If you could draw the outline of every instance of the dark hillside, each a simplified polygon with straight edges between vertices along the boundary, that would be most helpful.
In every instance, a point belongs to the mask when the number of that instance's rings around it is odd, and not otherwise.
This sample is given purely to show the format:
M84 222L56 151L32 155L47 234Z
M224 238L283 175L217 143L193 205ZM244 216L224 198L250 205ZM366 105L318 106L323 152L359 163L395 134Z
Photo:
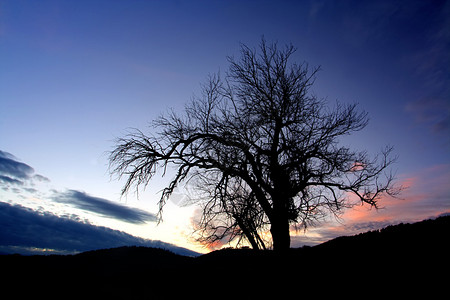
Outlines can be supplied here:
M352 236L339 237L314 247L319 251L338 251L342 252L347 251L358 251L371 252L374 257L381 256L381 257L390 256L407 256L408 253L420 255L429 254L446 254L450 248L449 244L450 230L450 216L444 216L436 219L431 219L411 224L400 224L386 227L380 230L371 231Z
M242 290L250 294L257 288L270 289L275 288L275 282L289 286L299 286L311 288L326 294L359 280L365 283L392 288L403 282L415 288L426 287L430 281L435 288L441 285L449 266L449 248L450 216L410 224L401 224L353 236L337 238L317 246L294 249L281 255L268 251L254 251L250 249L223 249L195 258L178 255L166 250L141 247L125 247L85 252L77 255L61 256L31 256L9 255L0 256L1 278L2 287L19 297L33 291L34 295L65 297L72 295L95 295L104 298L151 298L161 295L165 296L195 293L196 288L201 287L206 291L213 290L220 295L222 291L246 285L251 288ZM17 289L17 285L24 285L25 289ZM55 288L63 293L56 292Z
M139 274L145 276L151 270L152 273L162 273L170 271L183 265L187 265L193 262L193 258L185 256L178 255L164 249L141 247L122 247L118 248L90 251L73 256L73 262L80 265L76 268L83 269L84 267L94 269L97 275L107 277L118 273Z
M352 236L340 237L316 246L293 249L288 253L279 255L270 251L255 252L249 249L236 250L228 249L220 250L198 257L198 267L205 267L209 265L214 265L222 270L222 274L228 277L239 274L250 274L262 276L270 274L291 285L305 285L316 288L327 293L333 290L332 288L341 289L347 285L357 283L363 285L368 285L376 289L382 286L391 287L393 292L398 287L407 284L401 288L425 288L431 285L437 287L442 285L450 266L450 216L409 224L401 224Z
M127 299L134 295L141 295L144 291L150 292L149 288L157 286L175 274L186 273L195 258L178 255L166 250L154 248L140 247L121 247L117 248L91 251L75 255L26 256L14 255L0 256L1 274L1 281L5 286L23 284L27 285L27 289L13 289L17 296L28 296L31 288L36 295L48 296L47 292L58 298L65 298L70 295L82 296L87 295L104 298L122 296ZM58 291L65 291L61 296ZM55 295L54 288L59 289Z

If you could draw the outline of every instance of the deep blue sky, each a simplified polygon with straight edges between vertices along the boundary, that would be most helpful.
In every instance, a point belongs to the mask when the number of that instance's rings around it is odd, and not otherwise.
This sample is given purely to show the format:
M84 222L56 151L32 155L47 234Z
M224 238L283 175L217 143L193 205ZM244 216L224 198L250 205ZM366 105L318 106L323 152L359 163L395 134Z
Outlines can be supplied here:
M68 208L65 201L55 201L55 195L85 195L89 197L147 210L150 215L156 212L157 193L163 186L164 180L156 180L138 202L132 194L125 203L118 197L122 183L110 180L107 170L107 152L114 146L113 139L124 134L127 128L134 127L146 130L148 122L169 108L179 110L197 92L209 73L228 70L226 56L239 56L240 42L256 48L261 38L282 44L291 43L298 49L294 56L295 61L322 67L313 90L318 96L350 103L356 102L369 113L371 121L366 130L345 141L354 147L376 152L387 144L394 145L399 158L395 168L400 182L410 187L404 194L402 204L386 199L386 210L381 213L371 212L364 217L386 222L421 219L450 210L449 188L450 174L450 7L449 1L220 1L91 1L0 1L0 149L15 161L23 163L48 180L20 185L6 178L19 180L10 169L3 168L0 201L61 213L80 214L79 197L74 197L74 204ZM110 223L89 215L83 216L100 225L126 229L128 233L180 243L183 237L173 238L174 232L187 230L194 208L179 208L174 204L166 213L175 215L173 222L169 216L163 226L130 227ZM359 216L348 214L349 224Z

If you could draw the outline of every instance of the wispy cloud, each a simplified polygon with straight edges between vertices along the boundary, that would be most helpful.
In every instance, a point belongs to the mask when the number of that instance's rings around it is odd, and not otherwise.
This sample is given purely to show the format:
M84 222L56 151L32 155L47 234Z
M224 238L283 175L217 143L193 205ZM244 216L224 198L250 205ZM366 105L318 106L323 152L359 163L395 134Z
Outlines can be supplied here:
M15 156L9 153L0 150L0 182L4 185L24 185L26 182L31 184L35 181L42 182L49 182L50 180L46 177L38 174L34 174L35 170L27 164L19 161Z
M7 185L23 185L23 182L17 179L4 175L0 175L0 182Z
M437 134L443 133L448 135L450 132L450 104L449 99L439 98L430 98L426 98L420 99L407 103L405 110L413 116L416 123L429 127L432 133Z
M413 99L406 104L405 109L413 117L417 124L428 127L433 134L440 134L449 144L450 128L450 52L449 48L450 42L450 4L444 1L438 4L422 2L433 9L433 20L429 22L428 31L423 34L423 41L418 50L405 57L405 63L416 77L420 89L423 94L420 99Z
M6 152L0 151L0 175L10 178L15 180L15 182L29 179L32 173L34 173L34 169L28 165L24 163L20 162L11 154Z
M136 224L141 224L149 221L153 222L157 220L155 215L142 210L121 205L105 199L88 195L87 193L75 190L70 190L63 192L55 192L52 198L53 201L68 204L76 208L98 214L104 217L112 218L123 221Z

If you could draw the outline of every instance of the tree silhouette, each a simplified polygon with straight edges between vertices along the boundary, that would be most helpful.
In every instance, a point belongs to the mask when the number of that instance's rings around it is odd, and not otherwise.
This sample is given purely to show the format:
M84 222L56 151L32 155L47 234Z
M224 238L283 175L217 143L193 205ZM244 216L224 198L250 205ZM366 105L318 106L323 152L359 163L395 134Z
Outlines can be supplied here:
M332 107L323 99L317 98L310 90L319 68L310 69L306 63L300 64L290 63L290 58L295 51L291 44L280 49L276 43L268 44L263 39L258 51L242 44L240 59L228 58L230 67L223 80L219 74L211 75L202 87L202 95L191 100L181 115L172 111L153 121L153 125L157 132L149 135L137 130L118 140L115 148L110 154L110 168L112 173L127 178L122 193L127 193L133 186L139 193L139 186L146 186L159 169L165 172L168 167L175 167L176 174L162 193L159 203L159 217L162 218L163 207L178 184L188 181L196 187L199 196L194 200L202 206L202 215L198 222L199 242L213 243L226 238L240 241L244 238L255 248L267 248L267 236L270 231L273 250L284 250L290 248L290 227L307 225L328 213L337 213L349 204L349 195L353 194L363 203L376 207L382 193L393 195L399 191L393 187L393 175L386 170L394 161L391 147L386 148L373 159L365 152L354 151L339 144L339 138L363 129L368 123L367 112L357 110L357 104L345 105L338 102Z

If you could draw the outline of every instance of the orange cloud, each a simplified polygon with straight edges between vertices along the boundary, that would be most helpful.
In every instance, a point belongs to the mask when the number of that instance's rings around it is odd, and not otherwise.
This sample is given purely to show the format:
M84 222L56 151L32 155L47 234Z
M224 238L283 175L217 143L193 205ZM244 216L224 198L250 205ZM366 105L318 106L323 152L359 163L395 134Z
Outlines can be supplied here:
M206 245L206 248L210 251L212 251L217 250L221 248L226 244L219 240L218 240L214 242Z
M390 220L394 222L413 221L417 221L450 211L450 165L445 164L441 165L436 165L414 173L400 176L398 185L403 187L403 191L397 199L389 196L385 196L379 201L381 209L377 210L362 206L357 206L350 210L344 213L343 217L347 222L376 221L385 221Z
M371 230L380 229L389 225L404 222L415 222L442 214L450 212L450 164L440 164L408 174L400 175L398 184L404 188L398 199L388 196L383 196L379 201L380 209L371 208L370 206L357 204L352 208L347 210L342 214L339 222L332 219L318 227L310 229L306 234L299 234L293 237L293 247L297 247L305 244L313 244L323 242L338 236L347 235L351 235ZM348 197L352 203L359 203L357 197L349 194Z

